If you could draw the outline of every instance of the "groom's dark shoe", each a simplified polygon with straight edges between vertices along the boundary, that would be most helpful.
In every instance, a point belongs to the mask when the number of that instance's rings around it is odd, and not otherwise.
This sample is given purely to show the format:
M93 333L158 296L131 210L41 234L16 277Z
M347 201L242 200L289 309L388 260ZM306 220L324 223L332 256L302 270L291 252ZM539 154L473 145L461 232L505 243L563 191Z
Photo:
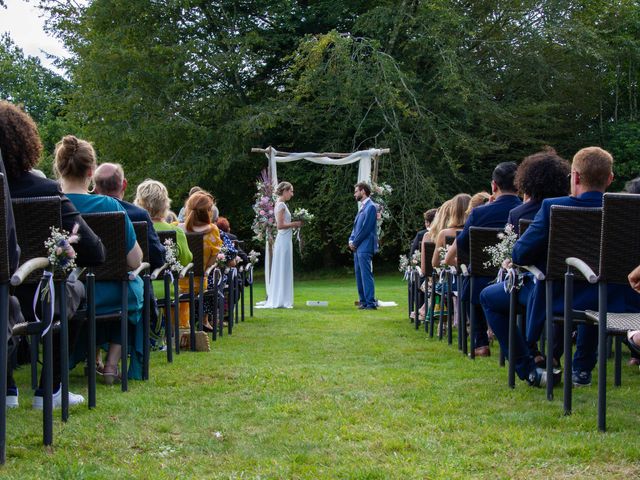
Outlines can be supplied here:
M363 305L359 305L357 308L361 310L362 310L367 308Z
M377 306L374 305L372 306L363 307L363 309L368 310L377 310Z

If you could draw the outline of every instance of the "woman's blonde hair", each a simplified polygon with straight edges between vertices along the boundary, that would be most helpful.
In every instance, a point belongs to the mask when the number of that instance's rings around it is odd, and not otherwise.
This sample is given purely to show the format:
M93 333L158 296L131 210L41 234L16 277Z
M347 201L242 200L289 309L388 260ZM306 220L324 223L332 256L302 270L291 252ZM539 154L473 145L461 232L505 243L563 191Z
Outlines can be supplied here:
M443 203L438 210L429 230L429 237L434 243L437 238L440 231L447 227L449 222L451 206L451 199Z
M163 183L151 179L147 179L139 184L136 190L136 195L134 203L147 211L152 218L165 218L171 204L167 189Z
M482 191L477 193L472 196L465 213L465 217L468 217L473 209L486 203L490 200L490 195L487 191Z
M447 225L448 228L452 228L459 227L463 226L466 220L466 211L471 199L471 195L464 193L455 195L450 201L451 203L450 212L450 216Z
M199 191L190 196L185 205L185 230L189 232L193 231L194 227L212 224L212 211L214 204L213 196L209 193L204 191Z
M87 177L90 170L96 168L96 156L94 148L88 141L80 139L72 135L66 135L56 144L55 153L54 171L59 178L64 178L83 179Z

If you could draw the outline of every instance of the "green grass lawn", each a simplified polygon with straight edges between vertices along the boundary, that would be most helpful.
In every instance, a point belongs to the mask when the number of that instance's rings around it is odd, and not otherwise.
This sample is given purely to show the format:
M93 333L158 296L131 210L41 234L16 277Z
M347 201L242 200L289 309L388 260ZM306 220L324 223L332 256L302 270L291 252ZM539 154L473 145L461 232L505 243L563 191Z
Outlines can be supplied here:
M130 391L124 394L116 387L98 386L98 407L90 412L85 406L72 408L69 422L63 425L56 410L53 449L41 447L41 412L32 411L27 367L18 372L21 406L8 414L8 460L0 470L0 478L108 478L219 478L224 479L313 478L363 479L417 478L637 478L640 474L640 416L638 412L639 370L624 366L622 387L609 389L608 432L603 435L596 430L596 386L574 392L574 415L562 416L561 389L553 402L546 401L544 392L518 383L514 391L506 387L506 369L498 366L496 343L493 357L468 360L452 347L413 329L406 315L406 284L396 275L377 278L378 298L398 301L399 307L360 312L354 308L355 284L351 278L297 281L295 310L256 310L254 316L214 343L211 353L182 353L169 365L161 352L153 352L150 382L130 382ZM72 372L72 390L87 394L81 367ZM329 308L305 307L308 299L329 300Z

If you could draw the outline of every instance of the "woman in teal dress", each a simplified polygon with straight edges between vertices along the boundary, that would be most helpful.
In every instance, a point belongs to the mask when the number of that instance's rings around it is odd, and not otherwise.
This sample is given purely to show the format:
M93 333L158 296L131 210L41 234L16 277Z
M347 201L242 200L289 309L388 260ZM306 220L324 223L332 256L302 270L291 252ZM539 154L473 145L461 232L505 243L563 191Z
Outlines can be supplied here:
M93 213L121 211L126 213L123 207L113 198L101 195L93 195L88 192L92 175L96 168L95 152L91 144L68 134L56 145L55 156L55 169L60 181L62 189L80 213ZM142 352L143 341L141 315L143 306L143 281L137 277L128 282L128 319L130 323L130 342L134 348L130 348L131 358L128 377L141 380ZM120 326L114 323L98 324L96 333L98 345L109 344L107 357L103 372L104 383L111 384L119 378L118 364L121 354L121 345ZM96 315L120 312L121 296L121 283L116 281L96 281ZM128 267L133 270L139 266L142 260L142 251L137 242L133 225L125 214L125 236ZM76 355L71 362L83 360ZM78 342L79 347L87 342Z

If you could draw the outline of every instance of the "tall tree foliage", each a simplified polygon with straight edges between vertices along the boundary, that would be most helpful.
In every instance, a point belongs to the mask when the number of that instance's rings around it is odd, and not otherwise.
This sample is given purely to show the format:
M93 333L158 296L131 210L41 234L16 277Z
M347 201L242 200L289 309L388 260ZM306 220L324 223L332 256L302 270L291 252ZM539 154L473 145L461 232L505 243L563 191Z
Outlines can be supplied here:
M84 135L95 141L102 159L123 162L132 182L153 175L166 182L177 201L193 183L212 190L235 225L246 227L250 222L253 178L265 164L263 158L247 154L251 146L272 144L283 150L351 150L375 146L392 148L392 155L381 160L380 179L392 183L394 220L386 245L402 245L420 223L419 212L459 191L487 188L489 173L497 161L516 160L548 143L569 158L578 147L594 143L613 149L618 158L620 177L637 175L638 89L640 8L635 0L598 1L586 0L369 0L336 1L258 0L209 2L204 0L94 0L85 6L70 0L40 0L49 17L49 28L62 38L74 56L65 63L74 87L69 115ZM318 221L308 229L309 262L329 263L345 259L344 244L354 207L350 195L355 170L295 164L281 168L280 174L296 184L297 199L317 212Z

